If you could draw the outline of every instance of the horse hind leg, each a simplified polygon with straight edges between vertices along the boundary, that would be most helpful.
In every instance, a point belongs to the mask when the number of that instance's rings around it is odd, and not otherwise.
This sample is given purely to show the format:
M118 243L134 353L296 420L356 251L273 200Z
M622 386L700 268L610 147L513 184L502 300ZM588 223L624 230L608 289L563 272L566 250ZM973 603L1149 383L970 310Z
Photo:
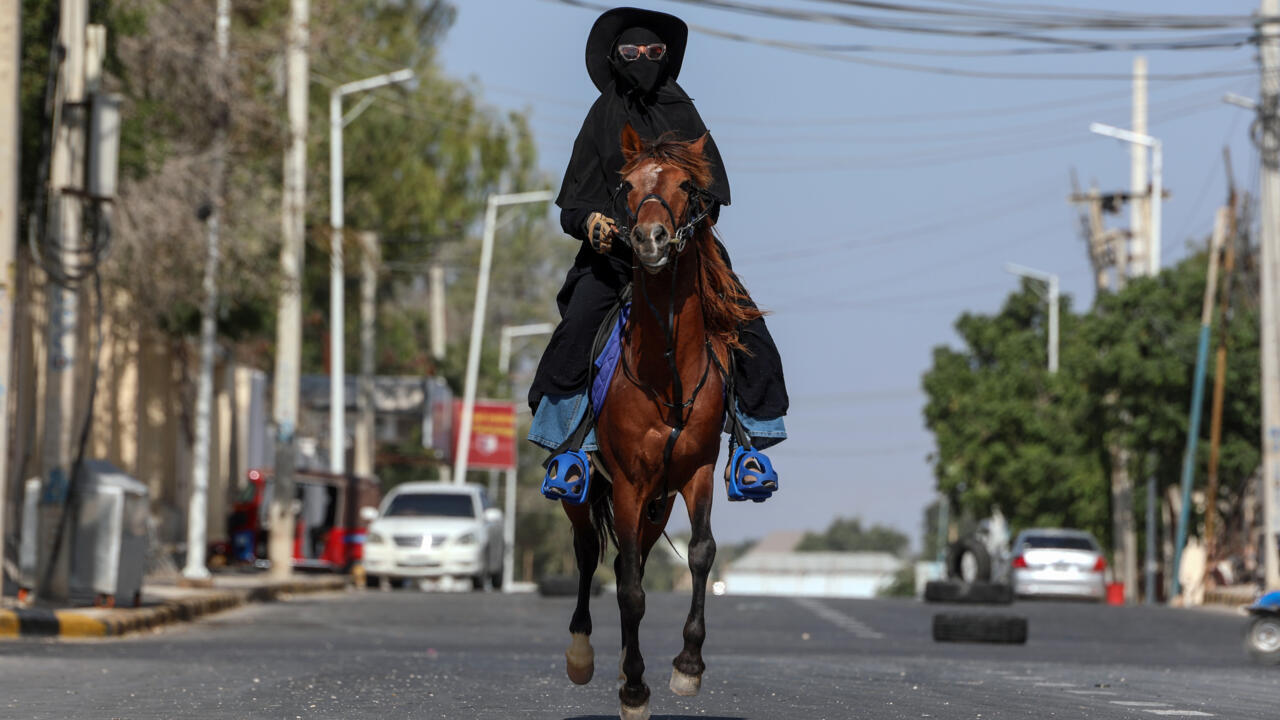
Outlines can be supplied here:
M707 579L716 554L716 546L710 527L710 516L713 493L711 468L699 472L682 492L688 509L692 533L688 551L692 583L691 607L683 632L685 643L683 650L674 660L669 687L674 694L685 697L698 695L705 666L702 656L702 648L705 638L705 595Z
M590 682L594 674L594 651L590 642L592 624L589 608L592 581L600 556L599 537L590 520L589 512L586 506L571 507L566 505L566 511L573 525L574 549L579 572L579 584L577 602L570 624L571 643L565 654L567 675L574 684L583 685Z

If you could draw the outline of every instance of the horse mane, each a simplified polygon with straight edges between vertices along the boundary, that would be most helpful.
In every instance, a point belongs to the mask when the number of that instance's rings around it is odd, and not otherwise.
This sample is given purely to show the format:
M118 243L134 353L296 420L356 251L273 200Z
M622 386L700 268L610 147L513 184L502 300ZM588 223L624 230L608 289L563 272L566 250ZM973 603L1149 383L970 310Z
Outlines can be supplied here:
M699 286L706 330L713 339L727 348L746 350L739 336L739 327L764 315L752 302L748 293L728 266L717 245L715 232L710 224L705 223L695 231L693 241L699 260L700 281ZM654 160L685 172L696 187L707 188L713 180L710 162L703 153L690 147L695 143L677 140L673 133L668 132L651 142L643 140L641 150L630 157L620 173L625 177L646 160Z

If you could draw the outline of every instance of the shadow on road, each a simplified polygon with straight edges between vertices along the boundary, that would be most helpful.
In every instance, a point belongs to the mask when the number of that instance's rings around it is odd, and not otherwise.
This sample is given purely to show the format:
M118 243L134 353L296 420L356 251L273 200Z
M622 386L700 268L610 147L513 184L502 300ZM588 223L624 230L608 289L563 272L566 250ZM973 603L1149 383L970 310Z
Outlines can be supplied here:
M650 720L746 720L745 718L736 716L710 716L700 715L696 716L674 715L654 715ZM588 716L576 716L567 718L564 720L616 720L617 715L592 715Z

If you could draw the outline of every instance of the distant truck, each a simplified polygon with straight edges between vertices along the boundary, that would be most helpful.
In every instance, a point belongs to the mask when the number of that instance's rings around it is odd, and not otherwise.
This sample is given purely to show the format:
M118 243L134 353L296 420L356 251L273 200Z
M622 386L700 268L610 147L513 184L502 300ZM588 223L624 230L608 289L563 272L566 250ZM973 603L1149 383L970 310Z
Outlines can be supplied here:
M360 508L379 505L381 498L380 484L376 478L298 470L295 474L294 501L297 507L297 522L293 534L293 567L299 568L345 572L362 559L368 522L361 518ZM269 510L274 488L272 473L267 470L250 470L247 476L248 482L234 503L228 522L229 542L215 545L211 556L222 556L228 565L268 567Z

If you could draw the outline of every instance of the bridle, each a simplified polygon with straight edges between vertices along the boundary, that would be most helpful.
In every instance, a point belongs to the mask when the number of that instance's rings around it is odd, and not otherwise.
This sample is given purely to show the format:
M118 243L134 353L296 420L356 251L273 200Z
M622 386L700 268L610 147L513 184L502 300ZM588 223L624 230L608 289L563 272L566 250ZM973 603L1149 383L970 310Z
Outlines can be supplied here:
M619 225L618 232L633 251L633 273L640 276L640 290L649 309L663 331L666 348L664 355L671 375L671 389L676 401L663 400L659 390L637 376L628 362L625 347L620 354L620 363L627 379L675 415L663 452L663 486L659 495L650 501L646 511L647 520L659 525L669 493L672 451L687 422L687 415L707 381L714 358L717 369L720 365L709 338L704 341L706 362L701 378L686 401L676 357L675 336L675 292L671 293L665 318L647 291L646 272L636 273L637 254L631 241L632 231L640 210L647 202L656 201L662 206L676 230L667 245L662 264L675 252L671 270L673 279L678 275L680 258L688 242L694 235L699 225L708 219L714 205L714 196L686 180L680 186L689 196L685 223L677 225L675 215L666 199L655 193L649 193L640 200L633 212L626 203L627 223ZM613 193L612 202L616 208L619 193L625 198L633 187L625 179ZM697 276L700 296L702 277L700 271Z
M669 258L673 249L677 255L683 252L689 239L693 237L698 225L708 218L714 205L714 198L707 190L698 187L686 180L679 187L687 193L689 199L685 223L678 224L673 211L665 198L653 192L643 196L633 212L628 204L623 204L627 217L627 222L619 224L617 232L632 249L631 237L640 209L650 201L658 202L667 214L671 224L675 229L672 241L668 242L664 258ZM616 209L620 194L624 200L632 188L632 184L624 180L620 183L611 196L611 203Z

